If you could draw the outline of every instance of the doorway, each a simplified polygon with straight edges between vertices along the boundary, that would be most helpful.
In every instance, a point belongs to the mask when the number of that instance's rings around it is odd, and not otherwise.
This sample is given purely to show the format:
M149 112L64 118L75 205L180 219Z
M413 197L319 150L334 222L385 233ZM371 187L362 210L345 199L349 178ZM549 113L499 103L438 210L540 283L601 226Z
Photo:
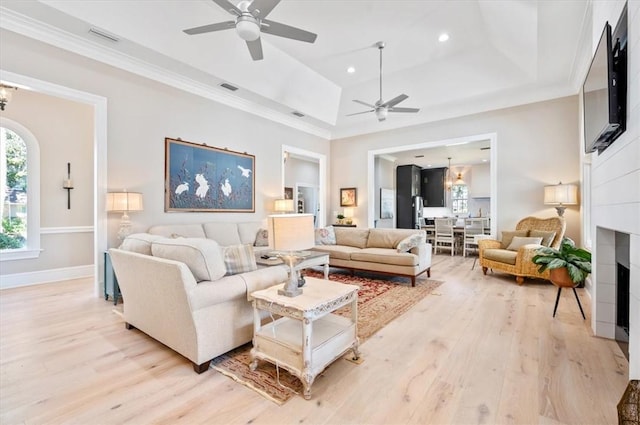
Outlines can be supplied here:
M326 155L290 146L282 145L282 182L283 192L290 187L293 191L294 207L294 212L299 212L299 206L304 213L314 214L314 221L315 227L324 227L326 219Z
M488 133L462 137L387 148L368 151L368 163L369 199L377 199L375 194L380 192L380 188L376 186L376 160L382 159L395 161L395 165L401 165L418 162L420 156L427 157L429 150L440 153L444 152L451 156L459 154L470 146L486 145L486 158L489 165L489 193L484 202L488 203L489 216L491 220L491 234L496 236L497 198L497 133ZM377 219L375 209L375 202L369 204L367 214L369 227L374 227ZM443 163L437 163L426 164L435 167L448 167L446 155ZM460 172L464 168L461 164L459 170L452 164L451 168ZM407 154L412 157L407 159Z

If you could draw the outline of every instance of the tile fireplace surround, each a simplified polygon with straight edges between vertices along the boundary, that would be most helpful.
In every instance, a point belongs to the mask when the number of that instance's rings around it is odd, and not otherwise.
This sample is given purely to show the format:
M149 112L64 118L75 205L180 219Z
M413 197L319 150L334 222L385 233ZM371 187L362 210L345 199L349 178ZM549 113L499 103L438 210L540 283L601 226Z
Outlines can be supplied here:
M631 269L633 255L638 255L632 244L633 237L626 233L598 227L596 231L596 252L594 268L595 280L594 288L596 308L592 324L595 334L598 336L612 339L616 339L616 294L617 264L620 263L626 267ZM630 316L630 334L638 331L631 329L633 325L638 325L639 321L640 304L630 288L629 292L630 304L629 310ZM630 285L637 285L632 278ZM636 361L639 353L634 352ZM629 349L631 353L633 349L630 345ZM630 369L634 368L630 361Z

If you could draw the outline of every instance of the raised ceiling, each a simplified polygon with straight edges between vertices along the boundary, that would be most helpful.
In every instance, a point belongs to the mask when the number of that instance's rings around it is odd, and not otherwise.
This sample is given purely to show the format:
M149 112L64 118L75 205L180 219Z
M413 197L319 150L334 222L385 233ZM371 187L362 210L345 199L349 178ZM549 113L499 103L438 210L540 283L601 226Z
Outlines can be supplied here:
M577 94L591 51L580 46L590 7L589 1L474 0L418 1L389 0L325 1L317 0L281 1L268 18L319 34L316 43L310 44L263 34L264 61L252 61L243 40L232 30L193 36L186 35L182 29L228 20L231 16L209 0L122 0L102 1L80 0L20 1L3 0L0 6L0 27L45 41L246 110L331 139L364 134L569 95ZM359 99L375 103L379 94L377 41L385 41L383 92L385 100L405 92L410 97L398 106L421 108L418 114L390 114L385 122L378 122L374 114L345 116L367 109L351 100ZM120 41L111 43L88 32L93 27L109 33ZM230 93L219 86L224 81L240 88ZM440 33L449 33L450 39L443 43L437 41ZM305 114L301 119L290 114L294 110ZM356 69L351 74L346 71L350 65Z

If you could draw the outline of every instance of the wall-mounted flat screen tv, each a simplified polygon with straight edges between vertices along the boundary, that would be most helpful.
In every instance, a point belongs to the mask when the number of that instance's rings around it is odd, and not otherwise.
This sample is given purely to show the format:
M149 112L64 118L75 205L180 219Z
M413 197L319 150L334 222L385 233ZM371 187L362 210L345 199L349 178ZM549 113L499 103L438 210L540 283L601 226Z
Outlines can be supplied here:
M583 86L584 112L584 130L585 152L588 153L596 151L600 153L625 131L626 127L626 7L616 31L612 34L611 26L606 22Z

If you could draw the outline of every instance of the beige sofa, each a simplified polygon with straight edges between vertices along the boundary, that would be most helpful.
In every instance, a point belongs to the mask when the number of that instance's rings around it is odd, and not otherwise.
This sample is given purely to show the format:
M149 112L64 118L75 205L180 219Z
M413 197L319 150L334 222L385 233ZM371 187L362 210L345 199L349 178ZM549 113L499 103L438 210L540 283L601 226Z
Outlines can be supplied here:
M320 229L317 233L326 232L316 239L316 244L313 250L328 253L330 261L330 266L349 269L353 271L366 271L384 274L409 277L411 281L411 285L415 287L415 278L425 272L430 278L431 254L431 244L426 243L426 235L423 229L391 229L377 228L367 229L345 228L329 226L325 229ZM335 239L331 237L331 233L335 234Z
M253 311L247 295L251 292L278 284L287 279L287 269L281 265L225 276L226 269L220 246L246 243L252 244L261 225L257 223L206 223L201 225L165 225L152 227L149 234L132 235L124 241L120 249L109 249L110 256L123 297L124 318L127 328L136 328L181 354L192 362L196 372L201 373L208 369L210 360L251 340L253 333ZM257 251L269 247L256 247Z

